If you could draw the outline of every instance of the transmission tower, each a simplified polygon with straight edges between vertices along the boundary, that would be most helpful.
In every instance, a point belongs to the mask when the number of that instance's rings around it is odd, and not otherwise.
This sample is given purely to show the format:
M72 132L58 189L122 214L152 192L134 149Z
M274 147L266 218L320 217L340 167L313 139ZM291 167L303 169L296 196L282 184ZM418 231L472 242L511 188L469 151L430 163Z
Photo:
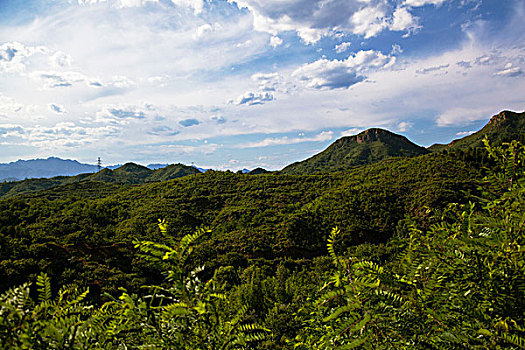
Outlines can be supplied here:
M98 157L97 165L98 169L98 171L100 171L102 167L102 162L100 157Z

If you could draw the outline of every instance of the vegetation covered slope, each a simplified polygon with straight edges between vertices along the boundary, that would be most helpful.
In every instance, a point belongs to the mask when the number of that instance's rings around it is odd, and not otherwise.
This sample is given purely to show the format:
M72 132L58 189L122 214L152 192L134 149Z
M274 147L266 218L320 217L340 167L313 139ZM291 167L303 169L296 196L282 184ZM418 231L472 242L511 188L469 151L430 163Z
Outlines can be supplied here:
M94 174L88 173L70 177L62 176L48 179L44 178L40 179L31 179L15 182L8 182L0 183L0 198L8 198L23 194L33 193L59 186L82 182L90 182L92 186L96 186L94 183L102 182L111 184L128 185L134 185L143 183L164 181L181 177L200 173L200 171L193 167L180 164L174 164L160 169L152 170L146 167L132 163L128 163L114 170L105 168Z
M322 152L310 158L303 161L294 163L284 168L281 173L288 174L309 174L347 170L353 167L363 165L375 163L384 159L395 157L409 157L421 155L428 153L428 150L413 143L405 137L383 129L373 128L365 131L357 135L344 137L336 141Z
M448 144L436 144L429 147L429 151L453 150L470 148L483 147L483 139L486 134L489 140L495 144L499 144L513 140L517 140L521 142L525 142L525 112L518 113L510 111L502 111L502 112L492 117L488 123L480 130L473 134L460 139L455 140Z
M170 226L169 234L178 236L189 233L201 225L209 225L214 234L200 246L195 254L194 263L214 267L230 257L238 262L261 259L268 261L286 258L300 260L326 254L324 243L331 227L338 225L345 232L344 241L347 246L368 242L384 243L393 235L406 215L412 215L425 224L427 207L439 207L444 203L462 201L476 188L476 180L482 177L479 160L450 153L392 160L356 169L352 172L313 176L265 175L252 176L222 172L211 172L163 182L131 186L104 186L105 196L95 196L101 182L83 182L6 200L0 201L0 262L1 290L15 281L22 281L43 268L60 281L86 283L96 289L111 290L121 283L137 286L149 275L142 265L135 264L130 244L134 238L145 237L160 240L154 223L160 218L166 218Z
M88 300L89 289L66 284L55 294L47 274L39 274L35 287L25 284L12 288L0 296L0 347L7 349L34 348L114 349L141 348L198 350L213 349L309 350L354 349L377 350L404 349L525 349L525 258L523 251L525 240L525 148L514 141L509 147L488 147L496 171L483 178L483 194L465 204L452 203L441 209L428 209L430 225L419 225L415 217L407 217L395 238L385 246L361 246L346 252L340 229L333 228L327 240L328 260L317 259L301 268L282 258L275 268L256 262L247 267L237 265L241 257L232 255L212 274L193 265L201 240L211 233L203 228L182 237L171 234L165 221L159 221L161 243L140 238L133 242L138 258L150 272L162 273L165 278L162 283L144 286L137 295L121 289L100 306Z

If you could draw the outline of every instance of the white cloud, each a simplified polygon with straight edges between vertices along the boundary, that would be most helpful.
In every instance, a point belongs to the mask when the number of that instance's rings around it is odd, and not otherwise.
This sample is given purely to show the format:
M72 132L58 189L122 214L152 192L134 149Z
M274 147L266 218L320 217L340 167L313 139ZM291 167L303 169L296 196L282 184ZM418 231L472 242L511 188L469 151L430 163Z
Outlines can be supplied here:
M405 2L404 4L408 6L417 7L428 5L440 6L440 5L449 0L405 0Z
M458 107L447 110L440 114L436 120L437 126L447 126L465 124L475 121L479 120L483 120L487 119L488 115L486 110L481 109L469 108Z
M270 39L270 45L274 48L275 48L283 44L283 40L280 37L276 36L272 36Z
M115 87L123 89L125 88L129 88L137 85L136 84L136 83L127 77L123 76L113 76L112 79L112 85Z
M351 45L351 42L342 42L342 43L335 46L335 51L338 53L342 53L348 51Z
M233 103L239 105L247 105L251 106L256 105L261 105L267 102L273 101L274 100L274 96L272 93L268 92L258 93L260 92L247 92L237 98Z
M87 77L80 73L72 71L61 72L55 71L34 71L28 75L35 81L40 83L44 89L49 89L65 87L69 87L74 85L78 83L87 83L89 86L91 82Z
M412 128L414 123L410 122L403 121L397 124L396 131L401 132L405 132Z
M178 6L191 8L194 12L197 15L202 13L204 8L204 0L171 0L173 4L177 5Z
M377 35L386 29L403 31L407 30L411 31L417 28L417 21L406 8L400 8L395 11L391 3L385 0L300 0L274 1L246 0L227 0L241 8L246 8L253 14L253 25L255 30L269 33L273 35L289 31L295 31L300 38L307 44L317 43L323 36L332 35L336 36L342 33L349 33L363 36L369 38Z
M43 54L47 52L46 48L42 46L26 46L18 42L8 42L0 45L0 73L3 69L3 71L12 73L16 73L23 72L26 67L26 62L28 58L38 53Z
M267 138L258 142L252 142L244 144L239 146L241 148L255 148L272 146L281 145L285 145L301 143L306 142L321 142L328 141L333 139L333 131L324 131L319 134L315 136L311 137L303 137L291 138L284 136L285 137Z
M369 38L375 36L382 31L388 27L388 24L386 16L386 11L378 6L377 8L371 7L366 7L353 14L351 18L351 22L353 25L353 31L355 34L362 35L366 38Z
M445 64L443 65L435 66L418 69L416 71L417 74L426 74L443 70L449 67L451 65L449 64Z
M70 68L72 64L72 57L69 55L61 51L57 51L49 57L49 61L50 61L52 67L57 68Z
M418 18L413 16L405 7L401 7L396 9L393 15L393 20L389 28L394 31L407 31L406 37L411 33L412 33L421 28L418 23Z
M462 132L458 132L457 131L456 136L467 136L475 133L477 131L464 131Z
M361 128L350 128L350 129L342 131L340 135L343 137L344 136L351 136L356 135L365 130Z
M395 57L385 55L377 51L369 50L367 51L360 51L344 60L332 60L322 59L309 64L306 64L293 72L293 76L297 77L301 81L305 83L307 87L317 89L330 89L347 88L362 81L366 78L365 74L370 71L389 68L395 63Z
M59 104L52 103L48 105L49 110L55 113L59 114L63 114L67 112L64 106Z
M519 67L513 67L513 63L509 63L505 66L506 67L493 74L496 76L510 77L514 77L523 76L524 74L523 70Z
M210 117L210 120L216 123L217 124L223 124L227 121L225 117L221 115L214 115Z
M258 87L260 91L264 92L268 92L277 91L281 80L281 76L277 73L267 73L269 74L261 73L256 73L251 76L251 79L257 83L258 83Z

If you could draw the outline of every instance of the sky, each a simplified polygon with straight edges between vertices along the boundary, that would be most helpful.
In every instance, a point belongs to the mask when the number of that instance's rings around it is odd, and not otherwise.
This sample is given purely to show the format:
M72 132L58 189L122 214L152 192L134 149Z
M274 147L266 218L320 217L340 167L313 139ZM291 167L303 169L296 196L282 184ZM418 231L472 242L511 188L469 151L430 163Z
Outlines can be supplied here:
M381 127L396 132L423 146L448 142L478 130L501 110L525 111L525 0L35 0L0 0L0 162L56 156L93 164L99 156L105 165L127 163L182 163L217 169L265 168L274 170L314 155L342 136L354 135L370 127Z

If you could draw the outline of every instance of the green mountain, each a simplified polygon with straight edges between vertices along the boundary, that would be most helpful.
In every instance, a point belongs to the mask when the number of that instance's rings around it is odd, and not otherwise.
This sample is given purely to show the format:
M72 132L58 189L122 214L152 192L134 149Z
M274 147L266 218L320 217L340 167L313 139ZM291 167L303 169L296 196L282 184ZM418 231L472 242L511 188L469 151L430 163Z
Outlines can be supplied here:
M482 140L486 134L492 143L499 144L513 140L517 140L523 143L525 140L525 112L518 113L510 111L502 111L502 112L492 117L488 123L480 130L473 134L460 139L457 139L448 144L435 144L429 147L428 149L433 152L445 150L452 150L483 147Z
M281 173L288 174L309 174L325 172L332 172L346 170L356 166L371 164L386 159L396 157L410 157L417 156L429 153L428 150L413 143L405 137L383 129L373 128L365 131L357 135L344 137L336 141L325 150L314 156L303 161L294 163L284 168Z
M6 198L24 194L34 193L56 187L81 183L97 183L94 185L72 186L82 188L106 188L105 184L132 185L136 185L145 183L165 181L181 177L200 173L199 169L181 164L174 164L166 167L153 170L143 166L132 163L128 163L112 171L111 169L105 168L98 172L93 174L87 173L69 177L63 176L51 178L31 179L15 182L8 182L0 183L0 198ZM88 192L93 193L93 191Z

